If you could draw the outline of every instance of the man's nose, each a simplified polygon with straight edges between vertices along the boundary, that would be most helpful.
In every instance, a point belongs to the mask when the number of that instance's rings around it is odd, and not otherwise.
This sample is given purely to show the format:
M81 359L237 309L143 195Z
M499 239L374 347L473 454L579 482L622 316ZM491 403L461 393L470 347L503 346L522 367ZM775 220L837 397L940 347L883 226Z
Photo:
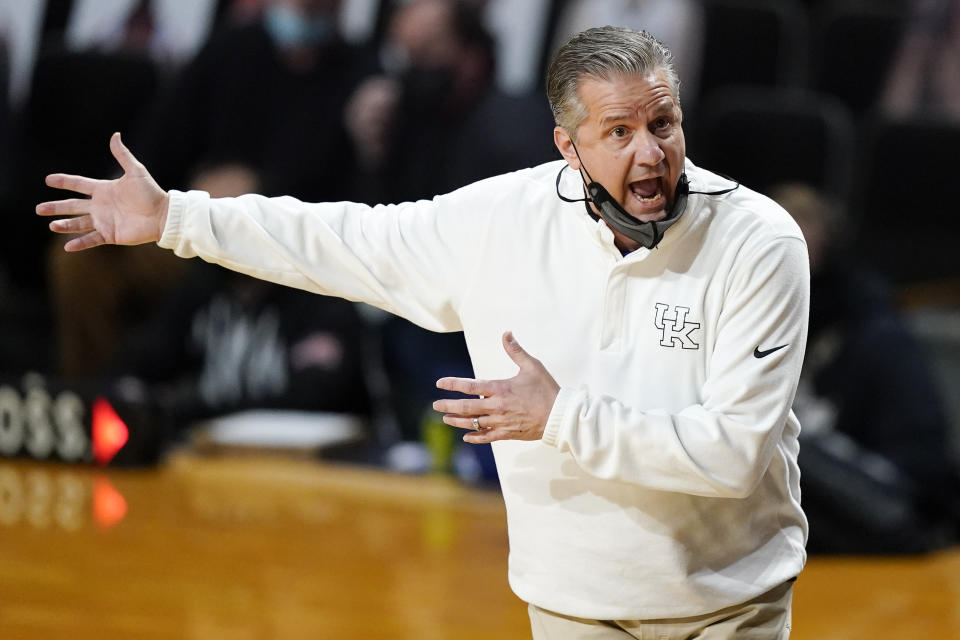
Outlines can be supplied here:
M635 137L634 160L635 164L639 166L656 166L665 158L665 154L659 143L659 141L653 134L648 131L642 131Z

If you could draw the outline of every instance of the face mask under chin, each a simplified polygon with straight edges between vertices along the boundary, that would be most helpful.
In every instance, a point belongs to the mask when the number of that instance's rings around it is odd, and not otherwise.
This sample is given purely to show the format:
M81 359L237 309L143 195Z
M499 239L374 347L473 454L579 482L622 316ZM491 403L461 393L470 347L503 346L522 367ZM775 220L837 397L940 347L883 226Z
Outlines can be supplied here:
M633 216L618 202L611 196L603 186L594 181L585 184L590 199L596 206L606 223L613 229L648 249L656 247L662 239L666 230L678 220L685 210L688 191L686 176L682 174L676 186L674 200L668 209L666 218L658 221L641 221Z
M567 202L584 201L591 216L596 216L589 206L591 202L596 206L604 220L611 228L636 242L642 247L653 249L661 241L666 230L677 221L685 209L688 191L686 175L682 173L674 191L674 200L668 210L668 214L663 220L643 222L634 217L599 183L592 179L575 145L572 146L580 163L581 169L578 173L583 183L587 195L585 198L573 199L563 196L560 192L560 182L564 168L558 174L556 184L558 197Z

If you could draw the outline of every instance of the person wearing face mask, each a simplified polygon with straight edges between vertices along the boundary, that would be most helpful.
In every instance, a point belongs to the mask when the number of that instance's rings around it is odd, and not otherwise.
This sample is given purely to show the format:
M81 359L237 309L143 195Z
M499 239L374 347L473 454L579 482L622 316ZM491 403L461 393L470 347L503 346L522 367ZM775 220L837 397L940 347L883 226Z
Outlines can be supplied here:
M69 251L111 243L157 243L184 258L196 257L282 284L370 303L436 332L464 331L476 378L440 378L436 387L467 395L434 403L446 423L465 431L465 442L493 445L508 521L510 587L528 604L534 638L788 638L793 582L805 564L807 523L799 502L798 421L791 409L804 355L809 307L809 260L803 236L790 215L769 198L696 165L686 154L679 81L668 49L650 33L605 26L576 34L558 50L547 73L547 93L555 120L553 140L563 159L482 180L428 200L376 206L341 202L312 204L253 195L225 199L162 189L115 134L110 145L125 174L112 182L54 173L48 184L92 196L38 204L37 214L69 216L51 223L54 232L82 234L66 243Z
M365 80L351 96L344 118L360 169L355 178L355 199L368 203L393 202L429 197L483 177L537 164L554 157L553 149L530 131L550 125L550 115L541 96L507 96L494 86L495 57L493 40L485 25L478 4L462 0L417 0L397 5L390 18L379 58L384 72Z
M246 166L257 175L266 193L290 193L306 199L326 199L346 197L344 185L349 174L350 150L340 115L347 97L360 80L374 68L373 56L343 42L337 31L338 0L269 0L256 20L223 28L185 69L135 139L144 156L167 184L185 184L201 164L205 169L217 164Z

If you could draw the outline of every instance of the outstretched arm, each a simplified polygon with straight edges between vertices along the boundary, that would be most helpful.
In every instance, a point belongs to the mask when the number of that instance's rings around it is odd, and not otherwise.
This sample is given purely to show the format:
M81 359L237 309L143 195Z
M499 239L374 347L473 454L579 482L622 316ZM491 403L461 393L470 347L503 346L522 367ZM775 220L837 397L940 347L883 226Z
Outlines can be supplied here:
M65 244L66 251L77 251L105 244L133 245L159 241L164 228L170 195L159 187L147 170L123 144L119 133L114 133L110 140L110 150L125 173L115 180L100 180L65 174L52 174L46 177L46 184L51 187L73 191L88 196L41 203L36 208L36 214L43 216L72 216L52 221L49 227L56 233L83 234Z

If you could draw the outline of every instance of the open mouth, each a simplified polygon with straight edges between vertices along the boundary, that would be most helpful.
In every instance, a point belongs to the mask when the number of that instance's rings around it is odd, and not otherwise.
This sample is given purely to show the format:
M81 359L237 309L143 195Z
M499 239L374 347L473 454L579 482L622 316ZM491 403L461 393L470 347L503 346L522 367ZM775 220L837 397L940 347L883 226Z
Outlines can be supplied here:
M659 177L635 181L629 184L630 190L639 201L645 205L652 205L660 203L663 199L662 178Z

